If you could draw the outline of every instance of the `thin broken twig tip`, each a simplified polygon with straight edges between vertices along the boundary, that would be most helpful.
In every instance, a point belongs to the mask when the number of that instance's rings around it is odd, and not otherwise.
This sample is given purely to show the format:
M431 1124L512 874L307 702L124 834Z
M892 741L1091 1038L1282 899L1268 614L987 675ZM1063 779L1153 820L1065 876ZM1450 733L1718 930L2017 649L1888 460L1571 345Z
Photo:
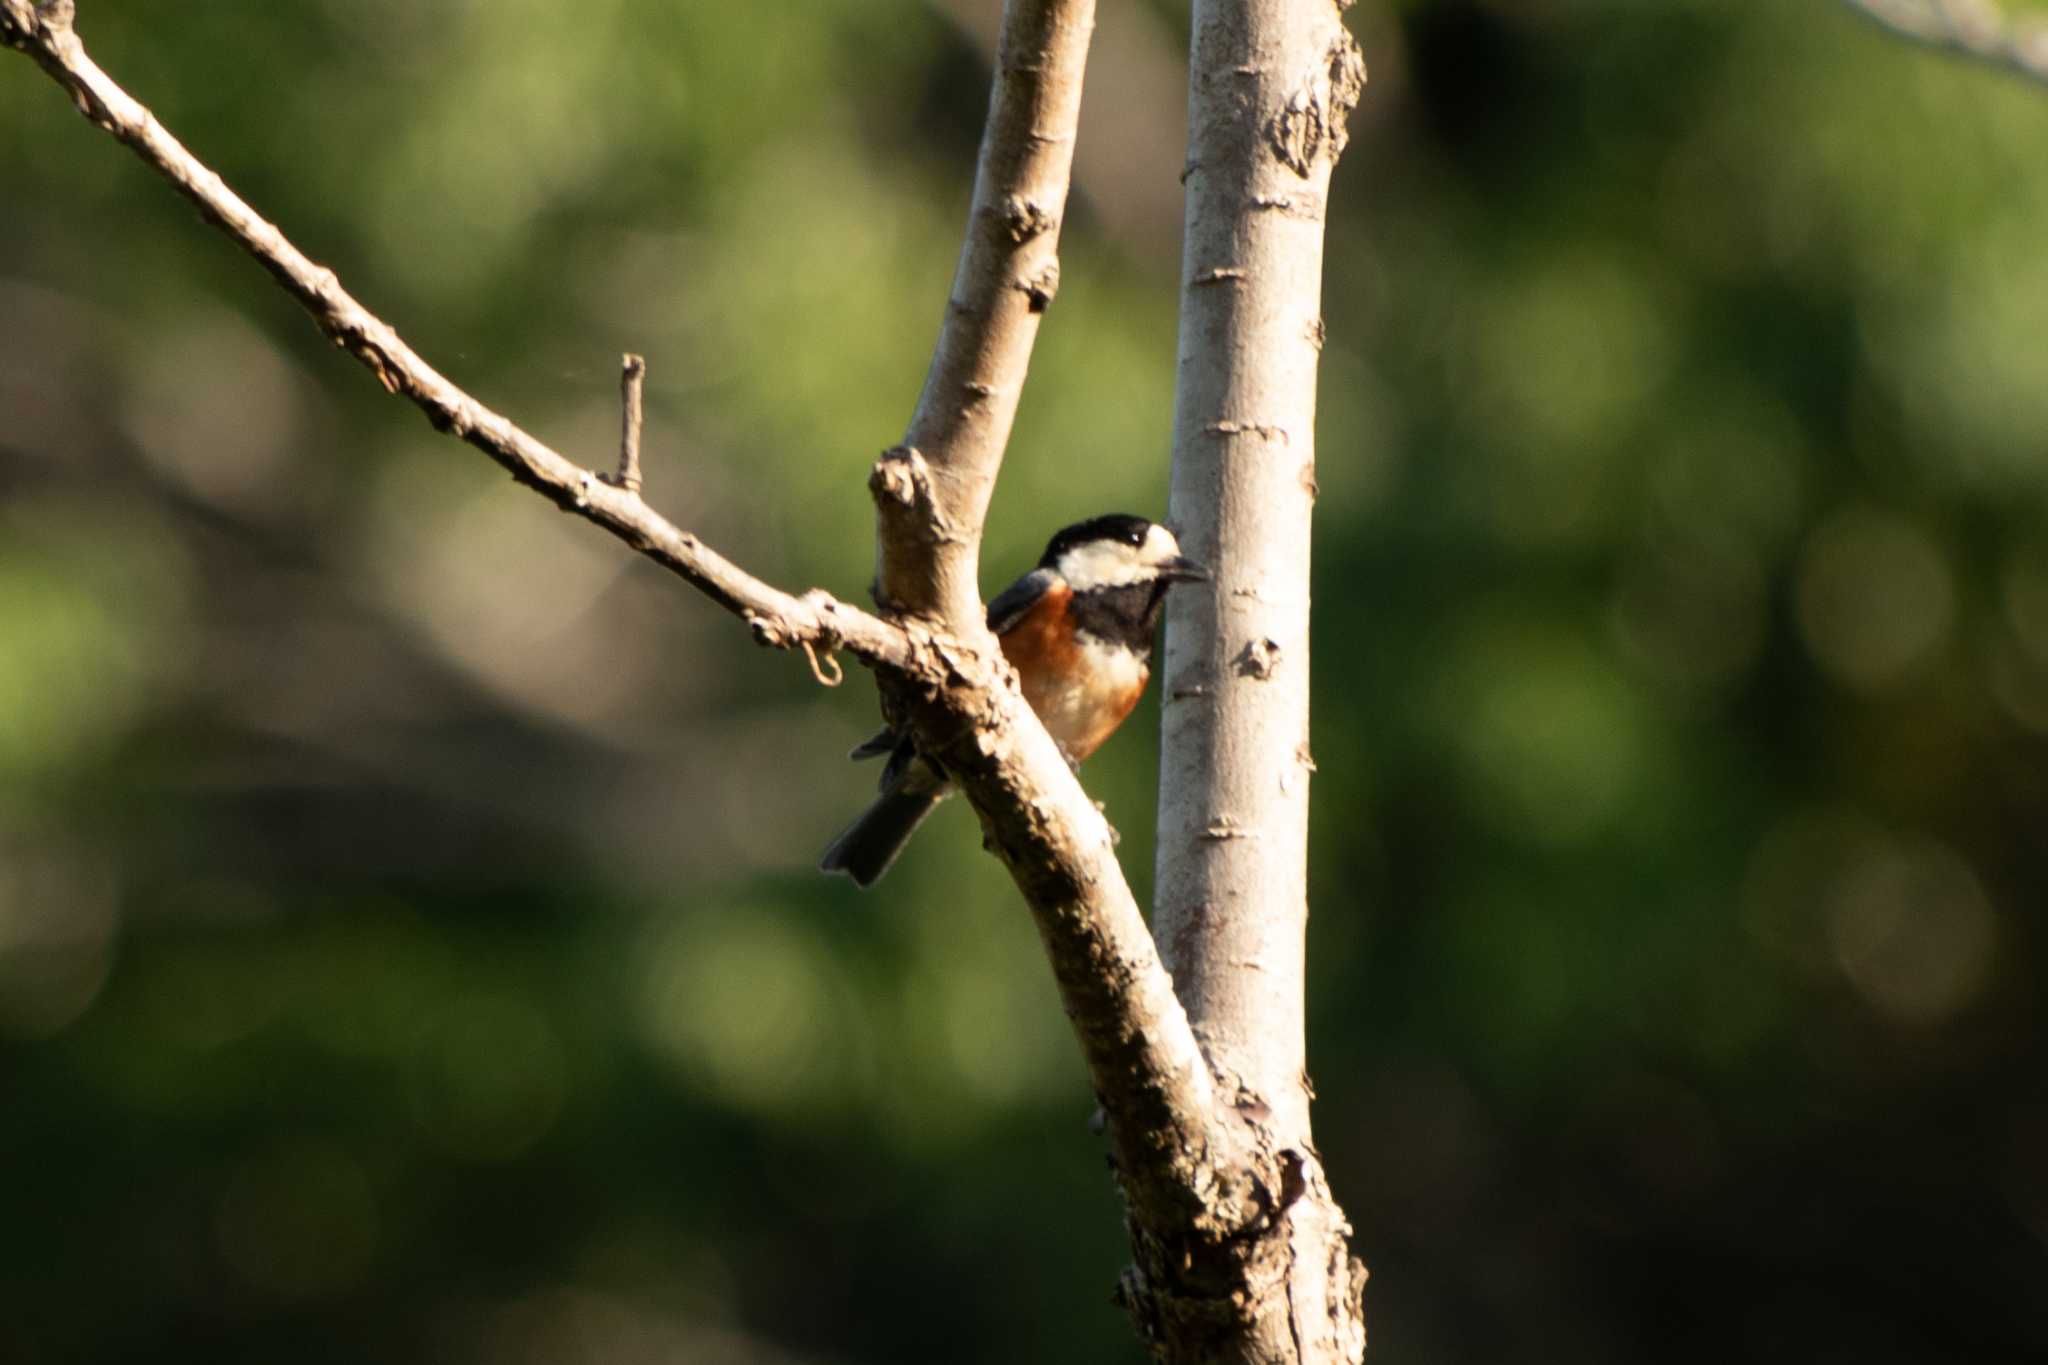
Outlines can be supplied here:
M616 473L605 480L627 492L637 495L642 487L641 450L644 415L643 396L646 362L642 356L632 353L622 355L621 394L622 413L620 454Z

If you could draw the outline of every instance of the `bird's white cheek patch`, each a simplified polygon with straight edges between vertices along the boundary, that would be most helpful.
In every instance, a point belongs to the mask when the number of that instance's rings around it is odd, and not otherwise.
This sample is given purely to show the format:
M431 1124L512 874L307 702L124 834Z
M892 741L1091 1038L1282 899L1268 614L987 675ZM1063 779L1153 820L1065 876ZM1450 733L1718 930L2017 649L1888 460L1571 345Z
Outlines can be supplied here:
M1149 576L1150 571L1139 559L1131 547L1114 542L1092 542L1067 551L1056 564L1056 571L1077 591L1128 585Z
M1157 578L1159 566L1180 554L1177 540L1165 527L1155 524L1149 527L1142 545L1134 547L1117 540L1100 540L1078 545L1066 551L1055 564L1055 571L1078 591L1131 585Z

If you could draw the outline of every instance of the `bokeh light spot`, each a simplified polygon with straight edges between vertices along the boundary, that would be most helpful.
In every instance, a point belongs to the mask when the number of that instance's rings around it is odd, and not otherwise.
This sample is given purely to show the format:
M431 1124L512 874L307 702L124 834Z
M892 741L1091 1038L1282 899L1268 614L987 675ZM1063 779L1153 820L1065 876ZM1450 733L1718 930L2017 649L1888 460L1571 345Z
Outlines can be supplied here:
M1836 681L1859 690L1881 689L1901 681L1934 652L1950 626L1954 592L1950 570L1940 550L1925 532L1898 515L1859 505L1839 511L1813 532L1804 547L1796 588L1797 615L1802 635L1815 662Z
M2048 670L2048 548L2040 544L2030 544L2013 553L2006 562L2002 576L2001 601L2005 618L2013 634L2032 663L2039 668Z
M1738 554L1662 545L1629 566L1617 592L1614 607L1616 628L1622 648L1643 671L1660 683L1686 694L1723 689L1745 677L1760 653L1766 628L1764 575L1753 560Z
M103 871L54 853L19 853L0 847L0 1035L31 1038L54 1035L83 1015L103 988L113 959L117 922L113 880Z
M120 422L150 466L180 490L233 514L262 517L282 511L309 476L298 457L304 418L298 378L290 363L258 332L233 314L205 311L181 321L177 329L143 354L120 404Z
M559 1116L568 1089L569 1070L563 1045L545 1017L521 1000L504 997L472 997L448 1007L427 1029L414 1059L413 1112L422 1129L448 1149L470 1159L501 1160L515 1156L541 1137Z
M1899 1023L1936 1024L1969 1005L1985 987L1993 961L1997 925L1992 908L1973 870L1953 852L1932 842L1896 844L1850 867L1835 887L1827 911L1830 939L1840 968L1870 1005Z
M155 513L109 497L93 500L0 498L0 777L57 766L114 745L151 701L150 688L175 677L190 568L182 545Z
M972 1108L992 1119L1000 1110L1031 1097L1061 1093L1072 1078L1070 1044L1064 1029L1047 1025L1059 1019L1041 993L1022 989L1016 978L1015 962L981 963L968 961L945 964L925 978L938 997L945 1059L951 1070L981 1102Z
M370 1264L378 1236L377 1209L371 1185L359 1164L347 1153L325 1142L304 1141L252 1158L234 1170L219 1201L214 1222L217 1246L231 1269L252 1289L290 1302L343 1294L360 1280Z
M1532 621L1483 613L1465 631L1454 654L1444 719L1456 756L1483 812L1509 832L1543 843L1570 843L1591 836L1612 823L1638 781L1646 742L1630 688L1608 663L1570 632L1549 630Z
M650 1041L693 1080L723 1100L743 1108L774 1110L835 1098L850 1078L846 1068L862 1056L858 1038L849 1028L852 1012L842 1008L842 992L829 958L809 935L792 925L736 909L732 918L710 925L679 925L657 945L646 970L641 1022Z
M1514 281L1496 295L1494 322L1480 334L1492 349L1490 374L1515 426L1560 453L1584 455L1647 397L1668 370L1671 344L1666 301L1659 298L1658 281L1647 267L1630 264L1626 251L1615 249L1550 262L1529 277Z

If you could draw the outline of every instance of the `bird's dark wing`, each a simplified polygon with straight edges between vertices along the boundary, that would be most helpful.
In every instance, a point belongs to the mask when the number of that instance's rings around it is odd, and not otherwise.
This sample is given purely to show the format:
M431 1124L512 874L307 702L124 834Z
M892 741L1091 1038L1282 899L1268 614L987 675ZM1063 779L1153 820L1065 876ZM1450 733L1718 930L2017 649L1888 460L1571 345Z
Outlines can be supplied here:
M850 751L848 759L858 761L869 759L890 753L897 747L900 740L899 733L892 729L885 728Z
M857 761L887 755L889 760L885 765L878 784L881 790L888 792L901 786L917 756L914 743L907 734L891 729L884 729L851 751L849 758Z
M1018 623L1059 579L1052 570L1040 568L1028 573L1007 588L988 604L987 625L992 632L1001 635Z

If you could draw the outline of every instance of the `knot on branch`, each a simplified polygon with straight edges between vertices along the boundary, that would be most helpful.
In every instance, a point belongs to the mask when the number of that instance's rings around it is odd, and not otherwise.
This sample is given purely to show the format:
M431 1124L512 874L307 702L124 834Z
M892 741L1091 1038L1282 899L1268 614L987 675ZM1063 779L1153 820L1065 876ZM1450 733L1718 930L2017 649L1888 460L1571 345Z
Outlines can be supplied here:
M75 20L75 0L0 0L0 31L11 45L21 46L36 36L39 26L49 37L67 33L73 28Z
M1265 636L1249 641L1233 662L1234 669L1238 675L1258 680L1268 680L1278 670L1282 652L1279 643Z
M1000 211L1005 228L1012 242L1021 244L1056 227L1057 220L1052 213L1036 200L1023 195L1011 195L1003 203Z
M785 649L792 648L805 638L785 618L752 612L747 612L743 618L756 643L766 648Z
M836 650L846 637L839 616L841 604L824 589L814 588L804 593L800 600L815 615L813 641L827 650Z
M913 447L900 445L886 449L870 473L869 488L878 504L890 503L907 510L935 515L935 507L930 469L922 454Z
M937 475L917 448L901 445L886 450L871 471L869 486L879 513L884 552L883 565L911 563L909 547L919 547L927 553L934 547L967 543L940 504ZM886 583L877 581L876 600L893 611L904 607L895 594L885 592Z
M1302 178L1309 177L1320 160L1327 157L1333 164L1348 142L1348 117L1362 98L1368 75L1360 48L1347 30L1339 28L1322 64L1308 76L1269 125L1268 138L1281 161Z
M24 46L35 21L35 13L28 0L0 0L0 40L11 46Z
M1018 282L1017 287L1025 294L1028 309L1032 314L1044 313L1057 294L1060 280L1060 268L1058 259L1048 259L1037 272Z

